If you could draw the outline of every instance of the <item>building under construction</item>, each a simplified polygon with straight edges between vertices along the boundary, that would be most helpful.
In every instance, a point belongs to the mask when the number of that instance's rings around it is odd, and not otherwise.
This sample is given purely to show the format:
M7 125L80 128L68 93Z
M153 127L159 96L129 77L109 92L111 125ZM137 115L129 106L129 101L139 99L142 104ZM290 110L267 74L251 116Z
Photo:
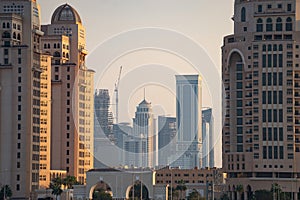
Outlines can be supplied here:
M112 134L113 120L113 116L109 109L110 107L110 98L109 91L106 89L98 89L100 90L96 90L94 99L95 113L96 117L96 121L95 125L101 127L98 130L102 131L106 136L110 137Z

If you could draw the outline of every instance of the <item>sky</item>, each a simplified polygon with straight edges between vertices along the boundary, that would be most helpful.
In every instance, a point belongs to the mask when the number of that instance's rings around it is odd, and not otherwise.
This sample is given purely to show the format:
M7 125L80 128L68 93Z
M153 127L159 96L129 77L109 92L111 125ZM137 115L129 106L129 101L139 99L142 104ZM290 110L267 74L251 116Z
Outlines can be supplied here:
M233 23L231 19L233 15L233 0L191 0L185 1L179 0L64 0L40 0L42 24L49 24L54 11L59 5L67 3L74 7L80 15L87 34L87 49L89 53L87 60L87 66L95 70L95 88L109 88L113 102L115 97L113 92L115 83L118 77L120 65L123 66L119 87L120 109L119 121L125 121L130 122L134 115L136 105L144 98L152 102L153 109L156 115L162 115L175 116L175 74L191 74L200 73L203 77L203 107L215 107L214 98L219 98L219 104L216 109L220 109L221 97L216 97L210 84L221 77L221 48L224 36L233 33ZM221 109L214 118L218 133L221 129ZM221 136L217 134L217 154L221 155ZM217 157L217 165L221 166L221 158ZM211 70L210 75L205 76L206 71ZM198 58L204 62L196 63ZM196 52L201 52L197 59ZM115 112L114 104L111 111Z

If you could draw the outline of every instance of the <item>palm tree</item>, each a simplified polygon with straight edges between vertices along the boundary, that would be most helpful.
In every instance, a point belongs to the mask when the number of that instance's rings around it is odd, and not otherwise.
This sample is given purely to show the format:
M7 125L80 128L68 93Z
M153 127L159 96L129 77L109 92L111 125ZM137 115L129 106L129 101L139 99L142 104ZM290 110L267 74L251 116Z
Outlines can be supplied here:
M78 182L77 181L77 180L75 176L68 176L62 180L62 184L68 189L72 189L73 187L73 185L77 185L80 183Z
M9 199L12 195L12 191L10 187L8 186L10 185L5 185L1 188L0 195L0 200L6 200L7 198Z
M236 186L236 191L238 192L237 199L238 200L242 199L241 198L242 192L244 191L243 187L244 186L240 184Z
M186 197L182 198L182 193L184 190L185 192L187 188L184 181L182 180L181 179L178 183L177 188L176 186L176 190L179 190L180 192L180 199L186 199L184 198Z
M52 189L52 194L56 196L56 200L57 200L60 195L62 194L63 190L62 191L61 187L63 183L63 180L59 177L52 179L51 183L50 184L49 188Z

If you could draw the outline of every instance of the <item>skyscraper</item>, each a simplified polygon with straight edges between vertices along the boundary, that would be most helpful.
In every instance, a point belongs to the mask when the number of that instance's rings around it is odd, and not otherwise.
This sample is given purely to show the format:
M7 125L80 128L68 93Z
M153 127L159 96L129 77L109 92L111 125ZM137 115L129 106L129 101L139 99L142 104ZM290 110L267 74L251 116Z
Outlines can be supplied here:
M176 118L174 117L159 116L158 119L158 166L165 166L169 165L168 161L168 157L173 154L176 149L175 137L177 132L176 122Z
M127 163L136 167L154 167L156 164L154 160L155 146L155 138L154 131L155 133L154 126L154 120L151 103L147 102L145 99L136 107L135 117L133 120L133 137L127 141L128 145L125 145L125 150L129 152L132 152L135 157L134 159L130 155L131 160L134 160L134 163ZM126 149L127 147L130 149Z
M0 33L1 37L0 56L0 155L0 185L6 184L10 186L13 194L13 198L18 198L29 199L32 191L38 188L39 184L39 165L40 143L40 83L41 85L40 76L43 71L41 68L41 50L40 46L43 33L40 26L40 12L39 7L36 1L22 0L0 0Z
M94 102L95 106L96 123L101 127L101 131L107 136L112 136L113 120L112 114L109 109L110 107L110 98L109 91L106 89L101 89L95 92Z
M85 172L93 167L93 146L94 137L93 133L94 127L94 90L93 86L94 82L94 72L85 66L85 58L87 54L85 39L85 30L80 17L76 10L66 3L58 7L52 15L51 24L41 26L45 34L42 41L42 46L44 51L52 55L52 110L51 127L52 131L51 138L51 170L60 170L65 171L69 175L76 176L79 182L84 183L85 179Z
M201 117L202 104L201 103L201 90L202 88L201 83L201 79L199 75L176 75L176 91L177 103L176 107L177 131L177 141L176 150L177 156L181 156L171 165L175 167L180 167L183 169L192 169L196 167L200 168L200 154L202 138Z
M278 0L250 0L246 1L236 0L234 7L234 34L225 37L222 49L222 72L226 98L223 106L225 115L223 131L223 166L228 175L226 188L233 200L237 196L236 187L242 187L245 199L249 199L254 191L263 189L270 190L272 184L277 183L283 192L289 192L293 199L298 199L300 163L300 114L299 100L300 76L299 60L300 48L300 36L298 20L300 12L299 8L300 2L293 0L282 1Z
M214 120L211 108L207 108L202 110L202 166L200 167L204 168L208 167L211 168L215 167L214 160Z

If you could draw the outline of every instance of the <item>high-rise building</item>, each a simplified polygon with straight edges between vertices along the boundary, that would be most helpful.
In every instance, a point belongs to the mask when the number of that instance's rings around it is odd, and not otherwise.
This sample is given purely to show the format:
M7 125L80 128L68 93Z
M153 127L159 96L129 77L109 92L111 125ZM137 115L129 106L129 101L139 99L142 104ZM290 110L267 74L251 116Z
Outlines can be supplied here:
M214 120L212 110L211 108L207 108L202 110L202 163L201 167L204 168L211 168L215 167L214 160Z
M85 30L80 17L76 10L66 3L58 7L52 15L51 24L41 26L45 35L42 40L42 46L44 51L52 55L52 94L51 143L51 170L58 171L56 170L65 171L69 175L76 176L79 182L85 183L85 172L93 168L94 128L94 90L93 86L94 82L94 72L85 66L85 58L87 54L85 38Z
M175 137L177 132L176 122L176 118L174 117L158 116L158 166L165 166L169 165L168 161L168 157L173 154L173 153L176 149Z
M40 46L43 33L40 26L40 10L36 1L22 0L0 0L0 34L1 38L0 55L0 155L0 185L9 185L12 190L12 198L27 199L31 198L31 192L38 188L39 184L39 179L40 129L40 109L45 110L40 107L40 76L43 71L40 64L42 55Z
M112 136L113 120L112 114L109 109L111 104L110 102L110 98L109 91L106 89L99 89L101 90L96 90L94 100L95 108L95 115L97 122L96 120L97 125L99 125L101 129L100 130L107 136Z
M124 147L125 151L129 152L128 159L130 159L124 162L129 166L140 167L153 167L156 165L155 160L155 143L156 141L154 131L155 133L154 126L154 120L151 103L147 102L145 99L136 107L135 117L133 120L133 133L132 137L128 137L128 138L124 143Z
M270 190L272 185L276 183L282 191L290 193L292 199L298 199L299 187L300 159L300 70L299 66L300 42L300 29L299 24L300 2L295 0L260 0L236 0L234 7L234 34L225 37L222 49L222 72L226 98L223 105L225 115L223 131L223 167L228 176L226 189L233 200L241 193L236 191L237 187L244 189L244 199L249 199L254 191L263 189Z
M199 75L176 75L176 95L177 99L176 110L177 139L177 143L176 148L177 157L181 156L171 164L174 167L179 167L183 169L192 169L196 167L200 168L200 162L201 160L200 155L202 138L201 117L201 112L202 108L201 99L202 92L201 79Z

